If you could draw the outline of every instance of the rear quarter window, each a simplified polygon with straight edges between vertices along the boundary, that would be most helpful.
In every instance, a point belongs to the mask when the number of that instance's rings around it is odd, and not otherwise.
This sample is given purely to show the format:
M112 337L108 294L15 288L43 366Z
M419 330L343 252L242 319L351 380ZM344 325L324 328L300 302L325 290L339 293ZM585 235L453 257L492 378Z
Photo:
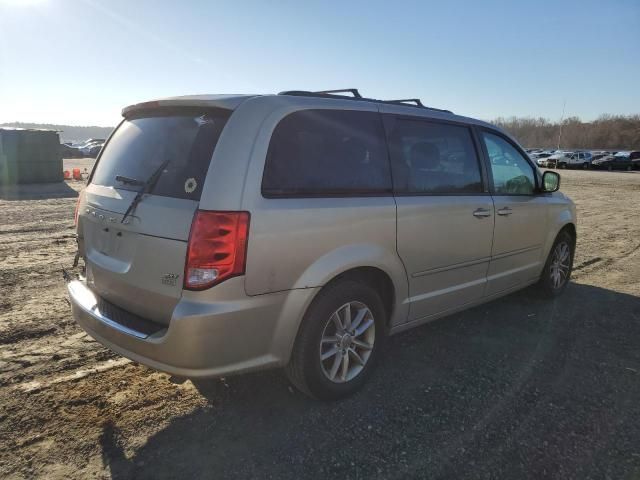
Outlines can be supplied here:
M168 161L167 165L153 190L154 195L186 199L199 200L212 156L221 133L231 113L227 110L217 109L185 109L161 110L151 112L141 113L134 117L128 118L120 125L109 140L100 157L91 179L92 183L127 190L140 190L140 186L115 180L117 175L145 182L159 166Z
M336 110L303 110L291 114L282 119L273 132L267 154L262 184L262 192L265 197L302 196L348 196L390 194L392 189L390 169L381 118L377 113L371 112Z

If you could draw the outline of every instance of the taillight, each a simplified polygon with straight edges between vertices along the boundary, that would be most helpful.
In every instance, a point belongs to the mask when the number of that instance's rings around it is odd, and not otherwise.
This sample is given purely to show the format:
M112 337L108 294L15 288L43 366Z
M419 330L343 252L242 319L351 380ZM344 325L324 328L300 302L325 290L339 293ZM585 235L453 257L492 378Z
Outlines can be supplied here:
M77 227L78 221L79 207L83 196L84 194L84 190L83 190L79 193L75 208L74 215L74 223Z
M189 237L185 267L184 288L188 290L201 290L209 288L229 278L244 274L245 270L249 223L249 212L226 212L197 210L194 216Z

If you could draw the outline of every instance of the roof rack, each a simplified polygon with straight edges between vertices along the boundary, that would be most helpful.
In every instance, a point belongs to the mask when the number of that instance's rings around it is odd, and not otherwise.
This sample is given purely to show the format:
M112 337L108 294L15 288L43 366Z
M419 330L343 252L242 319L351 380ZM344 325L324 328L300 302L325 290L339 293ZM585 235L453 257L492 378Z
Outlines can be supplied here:
M320 91L316 91L312 93L329 94L343 93L348 92L352 94L354 98L363 98L359 92L358 89L354 88L350 88L348 89L328 90Z
M381 100L382 103L393 104L397 105L410 106L419 108L423 108L428 110L441 112L446 113L453 113L452 111L445 109L441 109L424 105L420 99L415 98L413 99L409 99L387 100Z
M446 113L453 113L449 110L435 108L424 105L421 100L416 98L410 99L382 100L364 97L359 93L358 89L352 88L347 89L343 89L316 91L292 90L279 92L278 95L305 96L311 97L347 99L357 101L364 101L408 106ZM339 95L343 93L351 93L353 96Z
M328 98L337 97L342 99L363 100L373 100L362 97L362 96L357 89L353 88L354 89L341 89L333 90L315 91L295 90L283 91L278 93L278 95L306 96L315 97L321 97ZM344 95L340 95L343 93L350 93L352 96Z
M398 104L414 103L417 107L418 106L426 108L422 103L420 99L415 98L413 99L408 99L388 100L384 100L385 103Z

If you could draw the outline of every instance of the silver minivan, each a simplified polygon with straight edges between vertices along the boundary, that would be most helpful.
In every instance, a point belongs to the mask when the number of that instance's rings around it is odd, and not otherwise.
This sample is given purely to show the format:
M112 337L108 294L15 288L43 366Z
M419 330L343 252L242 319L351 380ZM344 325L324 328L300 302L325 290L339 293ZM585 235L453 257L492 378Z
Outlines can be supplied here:
M201 378L282 366L298 389L317 398L332 399L351 394L363 384L381 354L384 337L534 284L549 297L562 293L571 275L576 236L575 205L559 191L559 174L539 171L515 140L493 125L422 105L419 100L379 100L364 98L354 90L318 92L290 91L275 95L221 95L174 97L125 107L122 121L106 143L78 201L76 214L79 254L84 260L83 275L67 284L75 319L94 339L130 359L180 377Z

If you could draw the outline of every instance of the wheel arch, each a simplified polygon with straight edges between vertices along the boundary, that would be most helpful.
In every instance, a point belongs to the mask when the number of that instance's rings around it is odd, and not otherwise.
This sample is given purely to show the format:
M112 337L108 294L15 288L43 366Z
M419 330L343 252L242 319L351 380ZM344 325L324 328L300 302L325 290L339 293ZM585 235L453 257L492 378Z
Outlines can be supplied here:
M389 274L380 268L372 266L362 266L349 269L337 275L325 284L324 288L341 281L348 280L352 280L369 285L379 294L384 306L387 317L385 322L388 330L390 323L396 305L397 297L396 289L392 280Z
M560 194L549 198L549 214L547 224L547 230L541 254L541 273L552 247L561 231L566 231L571 235L574 240L574 248L577 235L577 221L575 205L563 195Z
M305 303L299 314L294 330L286 333L287 339L281 343L284 364L288 362L300 333L304 318L309 310L317 300L321 292L325 291L328 287L344 280L353 280L367 284L376 290L380 295L387 315L384 335L388 335L393 319L408 315L408 308L403 304L401 295L390 274L377 266L362 265L355 267L349 268L336 274L320 287L314 288L314 293Z
M390 323L394 324L403 322L408 314L408 308L404 301L408 296L408 281L406 271L396 251L376 244L366 243L345 245L326 253L310 265L295 282L294 288L321 287L318 292L327 285L340 279L351 276L365 282L370 282L372 286L382 292L381 296L389 308L387 312Z
M562 232L566 232L570 234L573 239L574 243L574 247L577 239L577 233L576 226L573 222L569 222L564 225L557 233L555 238L557 238Z
M283 360L288 361L297 339L305 316L320 294L328 286L345 279L354 279L372 286L379 294L383 302L387 316L385 334L389 332L391 326L406 321L408 314L408 304L404 301L408 296L408 282L404 268L398 256L385 251L378 246L360 244L356 246L346 246L331 252L320 258L306 270L296 282L294 290L314 291L302 305L296 305L295 325L288 322L279 342Z

